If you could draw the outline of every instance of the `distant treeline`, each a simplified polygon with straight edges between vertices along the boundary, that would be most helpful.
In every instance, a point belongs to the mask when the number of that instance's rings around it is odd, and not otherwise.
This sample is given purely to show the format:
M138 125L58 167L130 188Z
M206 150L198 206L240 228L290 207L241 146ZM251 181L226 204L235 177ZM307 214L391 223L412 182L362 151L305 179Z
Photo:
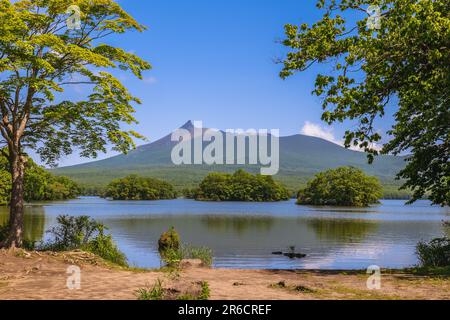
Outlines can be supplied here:
M32 159L28 158L25 171L25 201L32 201L61 200L76 198L80 192L79 186L72 179L62 176L56 176L34 163ZM8 170L9 163L4 156L0 156L0 204L5 205L9 203L11 188L11 176Z
M215 173L211 173L207 175L197 188L183 190L182 194L186 197L198 200L209 201L276 201L287 200L291 197L289 191L281 184L273 180L271 176L253 175L242 170L239 170L233 174ZM130 175L124 178L113 180L103 191L99 188L89 190L85 189L84 191L98 192L103 197L115 200L150 200L173 199L180 195L170 183L158 179L142 177L135 175Z
M175 170L175 173L165 172L160 172L154 176L150 173L141 176L148 176L168 182L173 186L178 195L182 195L192 197L192 191L195 190L207 175L200 176L196 175L189 175L183 176L184 182L180 183L173 179L174 174L180 175L184 174L180 171ZM308 180L312 178L299 177L292 175L288 177L282 176L275 176L273 180L285 186L288 190L291 198L296 198L298 190L306 187ZM399 190L400 182L397 184L393 184L391 180L388 182L381 180L381 182L383 189L383 199L410 199L411 192L407 190ZM83 183L79 185L80 189L80 195L87 196L104 196L108 184L103 182L101 179L96 183Z
M242 170L238 170L234 174L220 173L211 173L207 175L197 188L185 192L186 197L198 200L213 201L241 201L268 202L288 200L290 198L290 194L286 187L279 183L273 180L272 176L253 175Z
M173 186L169 183L158 179L142 177L135 175L130 175L130 176L120 179L113 180L107 187L103 196L109 198L116 200L149 200L172 199L176 198L177 196Z
M377 203L382 195L382 186L376 177L366 175L362 170L352 167L341 167L319 173L307 183L306 187L297 192L297 204L308 205L355 206L362 207ZM270 202L288 200L292 195L284 185L273 180L272 176L254 175L243 170L238 170L233 174L214 172L209 173L199 184L196 188L183 190L183 195L187 198L203 201L234 201L257 202ZM115 200L149 200L172 199L178 196L173 186L169 183L158 179L141 177L133 174L124 178L112 181L107 187L102 197L111 198Z

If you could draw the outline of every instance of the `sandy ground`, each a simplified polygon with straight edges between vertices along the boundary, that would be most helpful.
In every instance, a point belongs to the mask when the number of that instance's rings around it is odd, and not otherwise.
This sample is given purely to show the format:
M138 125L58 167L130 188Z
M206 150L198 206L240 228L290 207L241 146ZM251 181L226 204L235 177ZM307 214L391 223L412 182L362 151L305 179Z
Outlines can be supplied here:
M180 272L128 270L110 266L94 256L80 252L64 253L27 253L23 251L6 252L0 250L0 299L136 299L136 289L151 287L157 279L162 280L164 287L168 288L182 284L194 283L200 281L208 281L211 293L210 299L291 299L450 299L450 277L440 277L419 276L400 272L392 272L388 274L382 274L380 290L368 290L366 285L367 275L361 272L323 271L305 270L301 271L255 270L236 270L207 268L199 266L195 261L188 263ZM81 270L81 288L77 290L67 289L67 268L71 265L78 265ZM281 281L285 285L278 285Z

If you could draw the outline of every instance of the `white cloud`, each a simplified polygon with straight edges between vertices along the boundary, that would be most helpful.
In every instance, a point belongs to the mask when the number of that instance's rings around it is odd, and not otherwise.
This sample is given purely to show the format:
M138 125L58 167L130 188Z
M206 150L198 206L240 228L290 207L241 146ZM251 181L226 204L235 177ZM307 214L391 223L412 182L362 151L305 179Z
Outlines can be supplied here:
M157 79L154 77L144 77L143 81L148 84L153 84L157 82Z
M304 125L301 130L301 133L305 135L310 136L321 138L339 145L343 145L341 140L336 139L332 127L328 128L324 128L317 124L306 121Z
M341 146L344 146L344 140L336 138L332 127L325 128L318 124L306 121L304 125L301 130L301 134L309 136L321 138ZM381 150L381 146L375 143L373 143L372 147L377 150ZM359 147L355 146L351 146L350 149L356 151L363 151Z

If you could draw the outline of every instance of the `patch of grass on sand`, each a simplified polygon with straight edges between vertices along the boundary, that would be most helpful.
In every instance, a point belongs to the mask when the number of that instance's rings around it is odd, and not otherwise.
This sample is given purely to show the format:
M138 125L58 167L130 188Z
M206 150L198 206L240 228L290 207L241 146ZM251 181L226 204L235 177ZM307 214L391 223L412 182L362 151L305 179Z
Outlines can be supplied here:
M163 286L163 281L158 278L154 285L150 288L141 288L137 290L135 294L139 300L208 300L210 295L209 283L205 281L201 281L194 283L194 287L191 287L187 289L173 288L172 287L168 288Z
M409 273L415 275L434 277L450 277L450 266L446 266L448 267L421 267L407 268L399 271L402 273ZM398 273L398 270L385 270L392 273L397 271Z
M310 288L306 286L300 285L287 285L285 281L280 281L280 282L273 284L269 285L270 288L281 289L285 289L289 291L295 292L308 293L315 293L318 291L317 290Z
M356 300L397 300L402 298L396 295L392 295L382 294L381 292L374 290L363 289L359 289L347 287L340 285L338 285L323 291L322 290L321 296L325 297L335 295L342 295L345 299Z

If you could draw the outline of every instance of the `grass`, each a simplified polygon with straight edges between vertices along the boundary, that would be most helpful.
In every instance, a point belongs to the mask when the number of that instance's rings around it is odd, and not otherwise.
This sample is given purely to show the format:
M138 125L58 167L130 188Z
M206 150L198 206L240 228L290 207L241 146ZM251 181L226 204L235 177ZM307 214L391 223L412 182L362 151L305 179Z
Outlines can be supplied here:
M435 267L433 268L442 267L450 267L450 238L444 238L438 238L434 239L429 242L419 242L416 247L416 252L422 267Z
M201 288L201 292L197 300L208 300L210 296L210 291L208 282L204 281L201 281L200 284Z
M150 288L141 288L136 291L136 295L138 300L208 300L210 296L210 291L208 282L202 281L195 283L200 286L200 292L196 295L190 292L186 292L182 293L175 289L171 288L167 289L163 287L163 283L161 279L157 279L154 285Z
M383 268L382 273L401 273L415 275L419 276L438 277L440 278L443 277L445 278L450 277L450 266L444 267L427 267L417 266L419 267L407 268L398 270L394 269L384 269Z
M365 290L357 289L346 287L339 285L337 285L327 290L323 290L319 292L318 296L329 296L333 294L344 295L345 299L352 300L398 300L402 298L395 295L391 295L383 294L378 291L374 290Z
M158 278L152 288L149 289L143 288L138 289L136 293L138 300L163 300L164 298L164 289L162 285L162 281Z
M184 259L198 259L206 266L211 266L213 261L213 253L211 249L207 247L197 247L189 245L184 244L183 243L179 249L172 249L172 248L165 250L163 255L160 257L165 264L165 268L171 272L174 268L178 269L181 261Z
M213 261L213 253L211 249L207 247L196 247L189 245L183 245L181 251L182 249L182 258L185 259L197 259L201 260L203 264L207 266L211 266Z
M318 291L317 290L301 285L287 285L285 281L280 281L280 282L273 284L269 285L270 288L279 289L285 289L289 291L295 292L308 293L315 293Z

